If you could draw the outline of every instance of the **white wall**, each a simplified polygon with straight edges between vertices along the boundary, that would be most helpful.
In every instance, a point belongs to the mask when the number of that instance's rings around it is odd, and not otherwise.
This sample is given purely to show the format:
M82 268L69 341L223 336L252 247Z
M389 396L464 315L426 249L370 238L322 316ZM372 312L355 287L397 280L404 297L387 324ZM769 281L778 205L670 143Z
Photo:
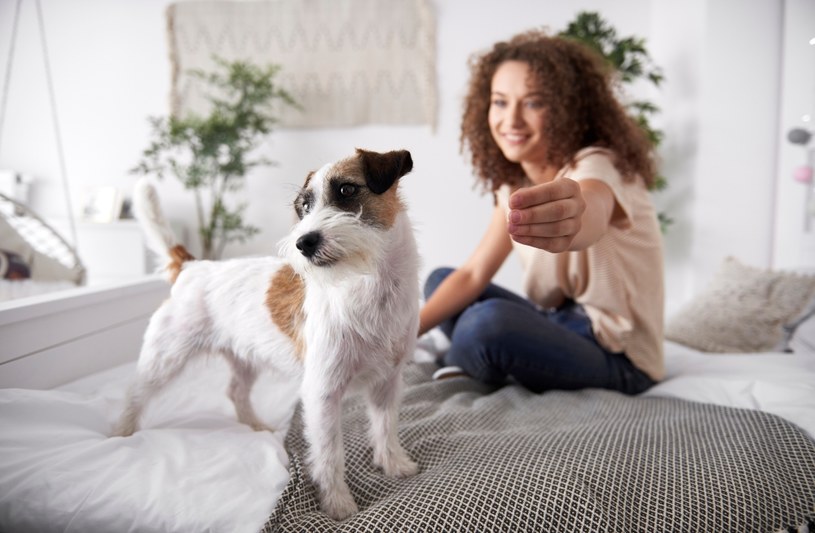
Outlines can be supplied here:
M782 2L725 0L708 2L706 31L703 40L704 50L701 63L699 115L699 149L694 176L693 235L690 258L698 275L717 267L722 255L735 255L748 264L769 265L772 247L774 179L776 157L781 44L779 29L782 25Z
M291 223L290 201L306 172L359 146L374 149L408 148L413 154L416 169L402 184L416 224L425 270L462 262L480 238L492 200L478 195L466 161L458 152L458 123L469 55L528 27L544 25L559 31L580 10L597 10L624 35L635 34L647 38L649 49L667 77L663 89L640 88L664 110L658 122L667 135L661 154L670 189L656 196L658 205L676 220L665 239L669 312L703 286L724 255L733 254L756 266L770 266L772 245L773 183L777 136L782 2L771 0L584 0L566 3L535 0L433 0L437 18L437 61L439 104L437 128L371 126L349 129L311 130L277 130L268 143L269 156L280 164L249 176L247 197L253 199L248 218L265 231L247 245L228 248L228 256L270 252ZM42 0L68 176L76 199L86 185L114 184L128 191L135 178L128 174L148 140L147 116L167 114L170 79L164 21L165 0ZM24 0L0 154L0 168L13 168L37 177L31 205L46 216L59 217L65 214L33 0ZM161 191L168 210L192 224L190 197L174 181L166 181ZM5 71L14 0L0 0L0 63ZM512 259L499 274L498 281L517 290L518 265Z
M811 139L807 145L794 145L788 142L781 142L779 147L776 182L776 221L774 229L773 265L781 267L793 267L808 266L811 271L815 265L815 188L812 183L804 184L793 179L795 170L804 165L815 166L815 139ZM779 112L778 137L784 139L792 128L804 128L815 134L815 51L815 4L812 0L784 0L784 15L783 56L781 68L781 99Z

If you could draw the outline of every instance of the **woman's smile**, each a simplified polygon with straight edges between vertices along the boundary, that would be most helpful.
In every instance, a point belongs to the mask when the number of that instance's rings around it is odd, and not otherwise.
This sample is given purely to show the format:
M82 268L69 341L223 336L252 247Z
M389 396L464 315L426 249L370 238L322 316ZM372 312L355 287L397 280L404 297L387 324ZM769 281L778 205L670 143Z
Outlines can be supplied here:
M527 63L513 60L505 62L498 67L492 79L489 118L490 129L494 139L506 158L516 163L535 163L540 164L544 162L546 153L543 132L545 113L542 97L532 84L532 77Z

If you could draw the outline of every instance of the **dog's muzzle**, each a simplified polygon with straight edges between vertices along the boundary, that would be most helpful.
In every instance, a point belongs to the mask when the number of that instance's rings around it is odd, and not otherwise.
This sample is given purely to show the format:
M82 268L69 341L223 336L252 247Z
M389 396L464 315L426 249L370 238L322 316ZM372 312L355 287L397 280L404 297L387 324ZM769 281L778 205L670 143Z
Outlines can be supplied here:
M296 242L296 246L303 256L310 259L316 254L323 240L322 235L316 231L311 231L299 237Z

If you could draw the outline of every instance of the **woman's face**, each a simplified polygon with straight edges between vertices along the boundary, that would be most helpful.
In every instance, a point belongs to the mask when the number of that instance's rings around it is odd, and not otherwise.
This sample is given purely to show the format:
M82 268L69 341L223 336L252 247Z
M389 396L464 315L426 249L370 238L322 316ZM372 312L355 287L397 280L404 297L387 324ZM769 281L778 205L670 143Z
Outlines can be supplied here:
M527 62L511 60L503 63L498 67L493 77L491 87L491 101L489 109L488 120L491 133L495 141L507 159L517 163L532 163L546 166L546 155L543 131L545 112L542 94L532 85L533 79Z

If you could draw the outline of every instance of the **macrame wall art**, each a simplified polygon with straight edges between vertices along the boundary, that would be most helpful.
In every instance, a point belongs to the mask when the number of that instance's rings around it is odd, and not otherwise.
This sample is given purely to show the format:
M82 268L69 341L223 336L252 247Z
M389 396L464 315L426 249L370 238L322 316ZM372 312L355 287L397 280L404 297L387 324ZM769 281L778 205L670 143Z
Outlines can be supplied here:
M176 2L167 7L167 16L172 72L172 113L205 112L207 104L197 80L186 74L191 69L211 70L215 65L213 55L231 61L241 59L260 65L272 63L282 66L278 80L296 98L302 109L279 109L280 124L289 127L343 127L367 124L398 125L435 125L436 107L435 54L435 25L428 0L270 0L266 1L214 1Z

